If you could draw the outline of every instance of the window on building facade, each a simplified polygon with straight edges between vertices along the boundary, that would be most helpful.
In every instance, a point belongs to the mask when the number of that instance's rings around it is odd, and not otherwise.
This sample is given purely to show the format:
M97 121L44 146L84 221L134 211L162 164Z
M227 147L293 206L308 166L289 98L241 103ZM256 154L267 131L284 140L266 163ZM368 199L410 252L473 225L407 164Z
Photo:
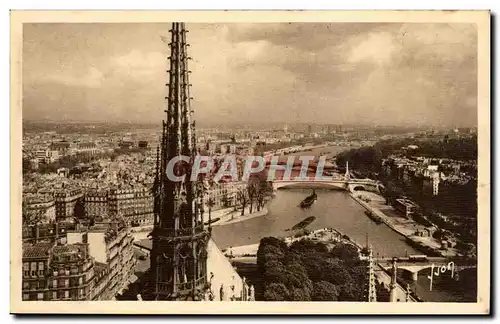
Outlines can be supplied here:
M42 293L38 293L37 296L38 301L39 300L43 300L44 296L44 294Z
M37 264L36 262L32 262L31 265L31 276L36 276L36 272Z
M64 285L65 287L69 287L69 279L65 279L64 281Z
M65 290L64 293L64 298L69 298L69 290Z
M30 288L31 290L35 290L38 289L38 282L33 281L31 282L30 283Z
M23 300L29 300L29 294L23 294Z
M55 291L53 292L52 293L52 298L53 300L57 300L58 299L57 296L57 292Z
M27 263L24 263L24 269L23 267L24 272L23 272L25 277L28 277L29 275L29 263L25 262Z
M53 279L53 287L56 288L58 287L58 283L56 278L54 281Z

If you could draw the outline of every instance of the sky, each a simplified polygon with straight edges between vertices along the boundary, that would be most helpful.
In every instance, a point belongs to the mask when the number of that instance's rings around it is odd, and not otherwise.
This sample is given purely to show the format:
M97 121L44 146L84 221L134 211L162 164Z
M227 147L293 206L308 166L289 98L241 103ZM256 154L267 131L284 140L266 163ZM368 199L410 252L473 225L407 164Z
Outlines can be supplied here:
M187 24L191 75L193 106L196 120L201 124L220 123L298 123L415 126L448 126L469 127L477 125L477 30L474 24L433 24L315 23L239 24ZM165 105L168 47L160 38L169 35L170 24L76 23L46 24L23 24L23 120L34 120L161 123Z

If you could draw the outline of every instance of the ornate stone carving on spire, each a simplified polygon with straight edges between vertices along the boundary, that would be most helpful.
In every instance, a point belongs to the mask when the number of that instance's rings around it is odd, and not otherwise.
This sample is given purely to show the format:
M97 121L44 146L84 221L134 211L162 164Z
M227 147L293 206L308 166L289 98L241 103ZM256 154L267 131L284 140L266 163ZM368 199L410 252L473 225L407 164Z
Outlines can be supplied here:
M200 205L203 195L203 186L191 181L191 168L197 153L195 132L191 104L188 62L190 58L187 54L188 45L186 39L187 31L184 23L172 23L171 38L168 44L170 50L168 76L168 95L166 101L165 119L162 123L162 131L161 146L158 153L155 183L153 188L155 200L155 225L151 234L153 245L151 253L151 279L148 287L149 299L164 300L203 300L208 286L206 271L207 253L196 253L206 249L210 234L204 226ZM167 165L177 159L173 169L174 174L179 177L185 175L184 180L178 181L167 176ZM189 161L182 161L181 156L189 157Z

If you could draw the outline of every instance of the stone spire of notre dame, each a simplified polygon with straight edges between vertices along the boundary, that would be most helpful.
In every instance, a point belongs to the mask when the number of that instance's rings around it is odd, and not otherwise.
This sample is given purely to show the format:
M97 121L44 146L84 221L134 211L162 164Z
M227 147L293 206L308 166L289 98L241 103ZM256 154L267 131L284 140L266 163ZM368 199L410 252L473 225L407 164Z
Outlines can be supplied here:
M151 300L203 300L209 285L207 278L207 245L210 238L210 228L205 228L203 220L203 186L201 181L190 182L192 162L197 154L196 145L195 126L190 105L188 61L186 35L185 23L173 23L171 31L169 69L168 97L165 97L167 109L162 131L161 148L158 153L156 175L154 188L155 202L155 211L154 228L150 235L152 242L150 275L144 291L144 298ZM191 158L190 163L178 161L174 167L174 173L178 176L186 175L183 181L174 181L167 176L167 164L180 156L187 156Z

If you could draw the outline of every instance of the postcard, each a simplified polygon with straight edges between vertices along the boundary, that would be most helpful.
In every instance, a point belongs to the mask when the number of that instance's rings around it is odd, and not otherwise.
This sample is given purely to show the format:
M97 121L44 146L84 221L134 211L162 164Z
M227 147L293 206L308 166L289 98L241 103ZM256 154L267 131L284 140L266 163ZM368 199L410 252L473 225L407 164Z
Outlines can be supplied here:
M490 302L490 11L11 11L11 313L92 314L489 314Z

